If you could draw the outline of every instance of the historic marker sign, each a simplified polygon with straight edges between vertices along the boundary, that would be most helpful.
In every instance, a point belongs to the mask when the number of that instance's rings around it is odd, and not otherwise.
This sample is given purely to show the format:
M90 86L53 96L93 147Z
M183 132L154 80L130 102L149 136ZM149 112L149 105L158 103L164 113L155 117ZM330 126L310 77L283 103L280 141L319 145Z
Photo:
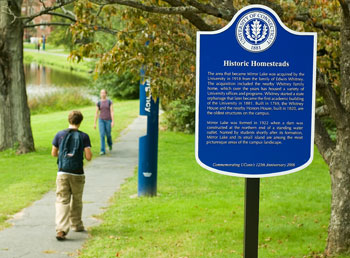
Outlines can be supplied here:
M196 157L198 164L211 171L229 175L245 177L262 177L286 174L301 170L310 164L313 157L316 51L316 33L301 33L292 31L285 26L274 11L262 5L251 5L239 11L228 25L219 31L211 32L197 32L197 70Z

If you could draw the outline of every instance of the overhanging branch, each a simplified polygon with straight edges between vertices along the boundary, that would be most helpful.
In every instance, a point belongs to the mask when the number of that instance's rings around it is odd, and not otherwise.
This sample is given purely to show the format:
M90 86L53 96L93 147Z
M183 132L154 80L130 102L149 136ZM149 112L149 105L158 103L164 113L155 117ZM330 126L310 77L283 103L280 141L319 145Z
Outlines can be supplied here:
M24 25L24 28L31 28L41 26L64 26L68 27L73 25L72 23L56 22L43 22L45 23L40 23ZM111 29L109 28L98 25L82 24L96 31L99 31L107 33L114 35L120 32L121 31Z
M201 11L196 8L192 6L188 6L170 7L164 7L152 5L146 5L136 1L130 0L107 0L106 3L111 4L117 4L131 7L139 9L147 12L165 14L195 14L202 13Z
M294 17L294 20L298 21L307 22L311 22L314 27L319 29L332 31L335 32L339 32L340 30L340 26L333 25L327 24L323 24L319 22L314 22L308 13L303 15L298 15Z
M34 19L37 17L47 14L67 5L72 3L76 1L77 0L62 0L60 1L56 1L59 3L52 6L48 7L44 9L39 12L32 15L27 16L17 17L23 20L25 24L29 23Z
M45 10L47 8L43 0L39 0L39 1L42 5Z
M69 26L73 25L71 23L55 22L46 22L42 23L30 24L24 25L24 28L31 28L41 26Z
M69 15L60 13L52 12L48 12L47 14L49 15L56 16L71 20L72 22L76 22L78 20L74 19L76 18Z
M198 14L204 13L193 6L184 5L181 1L175 0L164 0L172 6L170 7L164 7L153 5L147 5L137 1L131 0L107 0L103 2L94 1L90 1L98 5L117 4L126 6L138 9L144 11L152 13L167 14L177 14L182 15L186 18L196 27L200 30L207 31L215 30L217 28L206 23Z
M206 23L199 15L195 14L183 14L183 18L184 17L189 20L189 22L195 26L197 28L202 31L211 31L219 28L217 28ZM182 2L178 0L163 0L172 6L178 7L179 6L184 6Z
M74 12L68 10L67 11L63 5L61 8L61 10L62 10L64 14L69 15L72 17L76 18L76 14L75 16Z
M228 9L224 11L223 10L213 6L214 5L208 4L204 4L194 0L188 0L188 3L202 12L219 18L222 18L229 21L232 19L233 15L230 11L230 9Z

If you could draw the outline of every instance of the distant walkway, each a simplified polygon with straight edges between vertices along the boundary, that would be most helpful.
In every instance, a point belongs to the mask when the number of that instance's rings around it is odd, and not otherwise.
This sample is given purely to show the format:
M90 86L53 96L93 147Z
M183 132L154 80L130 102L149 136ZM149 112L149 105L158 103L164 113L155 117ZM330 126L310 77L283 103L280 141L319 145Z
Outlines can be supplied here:
M54 52L53 52L49 50L45 50L45 51L41 49L39 52L37 49L33 49L25 48L23 50L27 52L39 53L43 53L51 55L59 56L68 57L69 55L69 54Z
M26 52L39 53L51 55L56 56L60 56L68 58L69 54L64 53L54 52L56 50L45 50L45 51L41 49L39 52L37 49L33 49L25 48L23 50ZM84 57L84 60L87 61L91 61L94 59L90 58Z
M41 200L37 201L31 206L26 208L13 219L9 221L13 226L0 232L0 257L3 258L59 258L71 256L76 254L76 250L80 249L85 241L88 237L88 232L81 233L70 231L66 240L61 242L56 240L55 235L55 194L52 190L44 196ZM85 167L86 181L83 198L83 220L84 224L87 229L92 226L96 226L99 222L93 215L100 214L108 207L108 201L119 188L126 178L132 176L138 160L138 138L146 133L146 117L137 117L129 127L122 132L118 142L113 144L113 151L105 156L96 158L89 164ZM93 146L95 149L99 146Z

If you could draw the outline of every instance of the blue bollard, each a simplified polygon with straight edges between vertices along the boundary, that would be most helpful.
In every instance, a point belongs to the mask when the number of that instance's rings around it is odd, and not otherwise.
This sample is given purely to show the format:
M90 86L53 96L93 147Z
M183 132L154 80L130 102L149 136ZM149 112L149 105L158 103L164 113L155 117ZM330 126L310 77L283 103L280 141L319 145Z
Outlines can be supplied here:
M145 78L144 69L141 69L140 96L140 115L147 115L147 134L139 138L139 154L138 177L138 196L156 196L157 192L157 169L158 147L158 132L159 110L159 99L155 102L152 97L150 93L150 80Z
M42 42L43 40L42 44L43 42L43 48L42 46L43 51L45 51L46 45L46 38L44 34L42 37Z

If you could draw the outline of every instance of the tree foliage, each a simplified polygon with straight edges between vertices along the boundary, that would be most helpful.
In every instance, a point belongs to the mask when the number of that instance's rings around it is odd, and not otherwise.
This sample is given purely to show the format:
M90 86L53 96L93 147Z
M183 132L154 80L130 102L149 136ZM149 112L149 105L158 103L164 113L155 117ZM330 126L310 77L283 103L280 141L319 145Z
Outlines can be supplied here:
M146 75L152 77L152 91L154 96L158 95L162 97L162 103L166 106L171 101L176 99L194 95L195 75L195 33L197 29L181 16L162 15L158 14L144 12L138 9L120 8L114 7L113 12L120 17L121 29L115 33L115 41L113 46L107 50L101 43L97 41L85 44L80 44L80 48L73 53L73 57L79 59L83 56L99 58L99 62L96 68L97 72L101 73L113 71L119 74L129 71L138 76L141 66L146 67ZM73 29L74 36L76 41L81 41L86 37L91 37L95 32L94 28L84 32L79 29L82 25L76 22ZM78 13L84 21L92 18L84 18L96 13L101 9L96 5L88 5L90 8L90 12L86 13L88 9L86 8L87 2L84 0L84 6L75 7L85 10ZM111 8L102 8L101 16L106 16L106 14L111 12ZM109 29L114 29L112 25Z
M142 64L146 67L146 75L152 78L151 84L153 96L161 96L164 110L171 101L179 99L184 100L195 95L195 65L196 31L200 29L214 30L225 26L239 9L248 4L267 4L277 12L291 29L298 31L317 31L319 36L318 45L318 63L320 71L331 81L335 89L339 89L340 78L339 69L340 58L339 37L340 15L338 1L309 0L305 1L233 1L233 5L228 1L177 1L173 0L161 1L149 0L140 2L111 0L103 4L86 0L78 0L75 6L77 21L72 28L75 42L80 42L79 49L72 53L72 58L79 60L83 57L94 57L100 60L95 70L99 73L103 73L113 71L120 74L128 70L137 75ZM114 44L106 49L100 41L86 42L85 38L91 38L102 29L114 36ZM317 99L320 105L324 104L322 95ZM120 7L122 3L136 8Z
M125 99L139 99L139 82L131 72L126 72L121 75L118 75L114 73L105 73L99 76L93 83L94 90L96 91L96 95L98 95L101 89L105 89L108 91L108 95L114 98Z

